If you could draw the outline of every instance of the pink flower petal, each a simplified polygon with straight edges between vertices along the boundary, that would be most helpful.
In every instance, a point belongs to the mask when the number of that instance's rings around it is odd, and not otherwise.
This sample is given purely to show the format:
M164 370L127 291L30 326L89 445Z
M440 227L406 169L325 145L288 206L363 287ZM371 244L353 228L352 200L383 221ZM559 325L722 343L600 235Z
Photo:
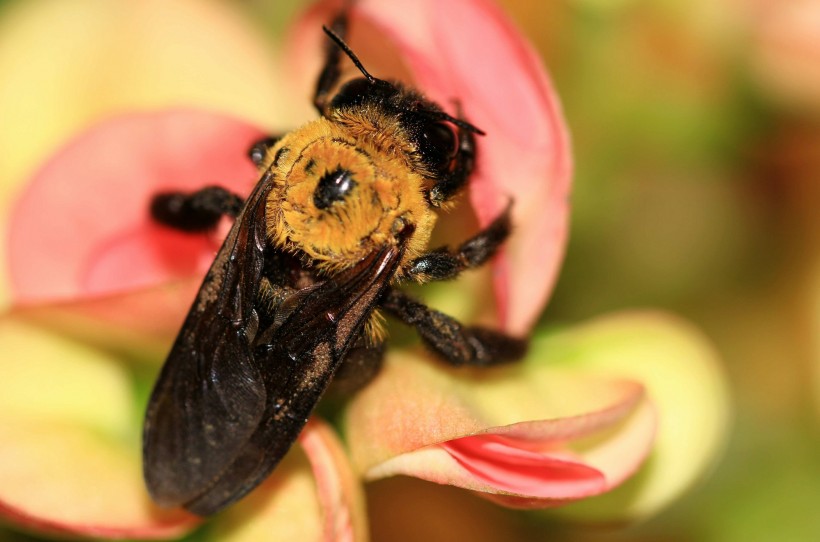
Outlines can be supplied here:
M270 477L247 497L221 514L212 526L213 539L225 542L255 542L259 540L347 542L363 541L368 539L368 527L361 484L354 476L338 438L330 427L319 419L312 419L299 437L300 446L294 446Z
M615 490L600 498L578 503L561 511L565 514L588 521L611 522L645 518L671 503L713 466L725 446L731 415L731 402L728 383L717 352L709 340L689 323L669 314L649 311L632 311L599 317L576 327L566 336L540 336L532 340L530 354L536 358L554 359L556 350L572 349L573 355L565 358L567 369L617 378L636 379L644 385L659 420L652 450L645 467ZM608 451L607 456L620 464L629 456L629 447Z
M78 340L119 351L128 350L139 351L142 357L150 353L158 360L167 355L168 345L178 333L201 281L198 277L144 288L134 289L126 292L78 298L74 300L38 305L27 306L16 311L28 319Z
M328 425L314 418L308 424L300 436L299 441L311 464L316 481L318 496L324 512L324 540L340 542L363 540L367 539L367 524L364 512L364 497L360 486L351 469L343 448L335 434Z
M491 434L460 438L439 445L445 450L475 477L490 486L507 493L526 495L538 498L568 498L599 493L606 489L606 479L603 473L582 463L580 459L559 458L517 447L515 442Z
M645 396L643 387L631 381L569 374L532 362L523 367L504 368L478 379L457 379L452 372L439 371L409 354L391 355L383 373L351 403L347 416L347 433L354 462L368 480L401 474L472 490L510 507L542 508L599 494L617 486L637 470L651 450L656 426L655 410Z
M454 113L456 99L467 118L488 133L480 142L477 171L472 180L471 199L482 226L492 221L512 197L516 231L495 263L495 292L502 319L508 332L525 333L539 315L557 277L567 237L569 192L572 168L568 135L558 100L535 51L495 5L486 0L410 1L381 2L374 0L362 0L354 4L351 44L367 65L383 66L394 49L418 88ZM339 2L327 0L308 12L295 29L291 58L314 74L321 44L318 27L339 9ZM381 39L367 38L367 24L381 32ZM390 73L402 73L393 56ZM376 76L386 76L372 68Z
M180 510L161 510L152 503L144 487L135 421L139 416L134 410L133 384L121 359L109 353L93 349L32 325L16 315L0 318L0 341L4 346L4 356L0 357L0 368L4 376L0 384L0 517L37 531L108 538L165 538L181 536L195 527L200 520Z
M248 193L257 175L246 155L250 143L261 136L261 130L233 118L194 110L172 110L118 117L102 123L77 138L49 161L31 181L13 211L9 228L9 261L14 300L24 304L119 292L202 274L207 267L219 243L218 236L181 234L156 225L149 219L148 208L152 194L164 190L193 190L209 184L219 184L240 193Z

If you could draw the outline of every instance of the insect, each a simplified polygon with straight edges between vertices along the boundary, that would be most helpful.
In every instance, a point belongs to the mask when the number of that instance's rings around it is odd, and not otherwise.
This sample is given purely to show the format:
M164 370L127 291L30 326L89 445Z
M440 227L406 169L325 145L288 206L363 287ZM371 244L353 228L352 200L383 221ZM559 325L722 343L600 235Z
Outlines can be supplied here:
M154 387L146 412L143 440L144 475L151 497L161 506L182 506L199 515L210 515L235 502L262 482L292 446L335 374L360 386L378 371L384 340L379 326L381 311L416 329L423 341L443 360L454 365L489 365L522 357L526 342L486 328L464 326L450 317L429 308L398 289L399 283L445 280L486 262L510 233L509 208L490 225L455 249L426 249L437 214L466 184L475 163L475 137L483 132L465 120L454 116L405 85L371 76L344 40L348 17L342 13L325 32L330 39L313 99L321 117L286 135L257 142L249 152L262 177L246 200L216 186L189 193L172 192L155 195L151 210L155 221L181 230L196 231L211 229L224 214L236 219L203 282ZM341 84L342 53L351 60L361 75Z

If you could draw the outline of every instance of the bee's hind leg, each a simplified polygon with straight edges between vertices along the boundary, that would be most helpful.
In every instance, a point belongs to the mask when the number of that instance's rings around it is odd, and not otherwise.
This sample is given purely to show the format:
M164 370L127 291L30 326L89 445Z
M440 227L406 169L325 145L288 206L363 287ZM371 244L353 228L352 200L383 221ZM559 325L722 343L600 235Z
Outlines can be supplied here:
M204 232L215 227L222 216L236 217L245 203L241 197L221 187L215 186L208 186L194 192L165 192L154 195L150 205L150 213L153 220L162 225L186 232Z
M441 357L445 361L454 366L489 366L521 359L527 351L527 341L506 335L500 332L480 327L465 327L453 318L428 307L396 289L389 289L379 305L406 324L415 327L425 344Z
M344 360L335 373L328 393L338 396L348 396L362 388L376 376L381 368L384 354L384 342L372 344L361 335L345 356Z

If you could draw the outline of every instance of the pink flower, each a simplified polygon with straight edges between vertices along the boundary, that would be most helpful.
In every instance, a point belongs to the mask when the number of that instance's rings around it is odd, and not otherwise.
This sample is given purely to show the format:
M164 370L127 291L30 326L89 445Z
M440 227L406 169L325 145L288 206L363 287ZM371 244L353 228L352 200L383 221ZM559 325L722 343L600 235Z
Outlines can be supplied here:
M11 349L2 359L4 379L0 384L0 515L34 530L106 537L166 538L182 535L200 521L179 510L161 511L150 502L141 482L138 438L142 407L132 390L145 372L154 375L220 240L219 235L185 236L154 225L146 215L151 194L171 188L186 190L217 183L244 195L257 177L244 152L265 130L228 114L179 107L121 113L91 127L51 157L26 184L7 223L12 307L0 321L0 338ZM404 474L471 490L509 507L545 508L609 492L636 472L651 452L654 440L669 447L670 434L659 431L657 419L680 405L662 397L663 382L643 377L656 369L630 363L655 356L665 375L708 376L705 384L714 386L712 413L723 408L719 374L713 374L714 356L700 338L678 323L652 314L611 318L574 330L538 334L525 363L486 371L449 370L418 350L392 349L380 376L349 403L342 418L347 454L329 426L315 418L294 449L264 485L213 522L218 538L364 540L367 534L359 480ZM552 288L566 243L571 160L566 127L556 97L535 53L497 8L485 0L390 2L359 0L352 12L351 44L374 74L399 73L451 111L458 105L466 117L486 131L468 198L480 225L490 222L512 197L516 232L493 265L491 282L500 325L515 335L529 333ZM319 28L340 5L331 1L318 3L296 24L289 57L299 69L315 76L322 44ZM621 506L629 514L643 513L679 492L709 460L722 429L721 416L704 430L708 440L696 463L682 464L672 451L672 467L688 474L639 507Z

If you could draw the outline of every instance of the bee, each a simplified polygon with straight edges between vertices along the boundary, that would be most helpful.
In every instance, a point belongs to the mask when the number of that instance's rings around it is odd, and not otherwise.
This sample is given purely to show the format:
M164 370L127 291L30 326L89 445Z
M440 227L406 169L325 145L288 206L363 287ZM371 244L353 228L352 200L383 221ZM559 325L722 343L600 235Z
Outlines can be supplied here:
M423 305L398 288L399 283L447 280L488 261L510 233L510 209L457 248L427 249L437 215L466 185L474 165L476 136L483 132L465 120L451 115L411 87L372 76L345 42L347 15L342 13L324 31L329 38L313 101L321 117L288 134L257 142L249 155L260 171L260 179L246 200L215 185L191 193L171 192L155 195L151 205L153 219L166 226L194 232L212 229L223 215L236 218L203 282L162 369L148 402L143 435L144 478L151 497L162 507L181 506L201 516L212 515L238 500L264 481L293 444L336 373L357 387L377 373L385 343L380 324L382 311L415 328L425 344L443 360L453 365L485 366L521 358L527 342L486 328L465 326L446 315ZM362 74L341 85L342 52Z

